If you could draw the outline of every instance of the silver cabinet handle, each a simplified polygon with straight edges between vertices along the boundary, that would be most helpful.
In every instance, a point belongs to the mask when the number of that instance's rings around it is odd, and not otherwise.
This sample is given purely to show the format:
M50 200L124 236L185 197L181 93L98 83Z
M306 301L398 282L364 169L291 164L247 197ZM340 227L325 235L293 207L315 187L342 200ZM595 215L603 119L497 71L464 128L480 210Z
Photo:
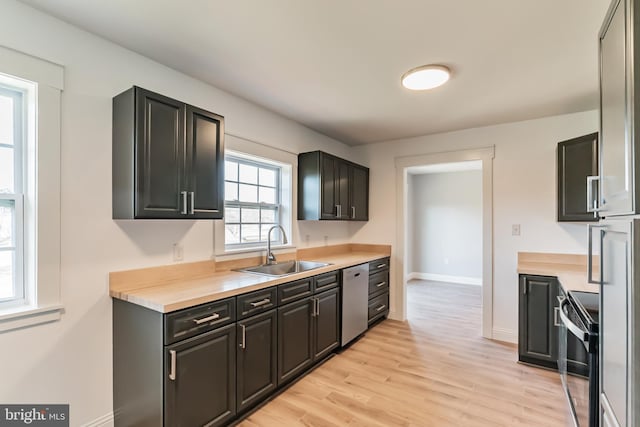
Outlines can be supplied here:
M356 216L356 207L354 206L352 206L352 218L355 218Z
M316 298L312 298L309 300L313 303L312 304L311 316L314 317L316 316Z
M378 288L382 287L387 284L386 283L385 281L384 281L379 283L375 286Z
M195 200L195 192L191 191L193 192L189 192L190 200L189 214L194 214L195 208L194 210Z
M554 326L560 326L562 325L558 319L559 319L559 315L560 307L555 307L554 310Z
M213 313L213 314L207 317L199 319L193 319L194 322L198 325L220 318L220 315L217 313Z
M386 267L386 264L380 264L376 267L378 268L382 268Z
M602 262L600 262L600 276L598 281L593 280L593 229L601 229L605 227L603 226L588 224L588 258L587 263L588 283L595 284L601 284L603 280L603 275ZM603 240L604 230L600 230L600 253L599 255L601 260L603 259L603 255L602 251L603 247Z
M336 217L340 218L341 216L342 218L342 214L341 205L335 205L336 207Z
M240 324L241 332L241 339L240 348L245 349L246 349L246 327L244 324Z
M320 314L320 300L319 298L315 298L316 304L316 316L319 316Z
M382 305L377 308L376 307L376 312L379 312L386 308L386 306L387 305L383 304Z
M188 213L187 208L187 192L185 191L181 191L180 194L181 194L182 204L182 209L181 214L182 214L186 215Z
M599 176L586 176L587 196L587 212L593 212L594 214L600 210L598 206L598 197L594 197L593 187L594 183L599 182L600 178Z
M265 298L265 299L255 302L251 302L250 305L255 308L258 307L268 304L271 302L269 298Z
M176 379L176 351L174 350L169 350L170 356L170 366L169 379L173 381L177 380Z

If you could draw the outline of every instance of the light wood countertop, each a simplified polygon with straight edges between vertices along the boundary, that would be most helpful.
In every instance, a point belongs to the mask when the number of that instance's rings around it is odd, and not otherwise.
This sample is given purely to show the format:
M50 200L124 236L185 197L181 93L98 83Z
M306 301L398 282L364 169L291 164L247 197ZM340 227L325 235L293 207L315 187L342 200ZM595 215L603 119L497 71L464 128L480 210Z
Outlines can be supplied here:
M539 253L520 252L518 255L518 263L517 270L518 274L525 274L557 277L561 285L565 291L578 291L599 293L599 286L597 285L588 283L587 274L587 255L563 254ZM598 269L597 260L594 260L596 264L594 267L594 275L597 275Z
M188 268L190 264L181 264L124 272L110 273L110 296L136 304L159 312L166 313L238 295L348 267L390 256L390 247L377 245L369 247L362 245L341 245L334 250L298 251L297 259L329 263L331 265L282 277L271 277L248 273L232 271L228 269L242 267L242 262L222 262L220 267L224 271L217 271L214 261L206 261L199 263L192 263L192 268ZM183 279L176 278L171 272L174 268L184 272L190 270L195 277ZM166 282L161 279L146 279L156 277L159 273L170 278ZM248 262L256 262L253 257Z

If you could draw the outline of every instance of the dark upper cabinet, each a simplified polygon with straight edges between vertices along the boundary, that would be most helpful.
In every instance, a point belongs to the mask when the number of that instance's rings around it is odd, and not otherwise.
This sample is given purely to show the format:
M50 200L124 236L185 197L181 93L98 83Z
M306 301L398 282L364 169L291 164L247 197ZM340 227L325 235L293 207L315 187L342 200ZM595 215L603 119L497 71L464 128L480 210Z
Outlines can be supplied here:
M223 214L224 162L224 117L135 86L113 98L112 179L112 212L114 219L221 219Z
M348 161L320 151L301 153L298 157L298 220L355 220L364 221L368 220L369 169Z
M272 392L277 385L277 310L273 309L267 312L237 322L237 409L239 413L249 409Z
M598 188L593 185L598 183L596 179L588 179L588 177L598 177L598 134L594 133L558 143L557 150L557 220L574 222L581 221L597 221L596 213L588 211L588 206L594 207L594 203L598 198Z
M320 359L328 354L339 345L340 330L339 325L339 289L335 288L316 295L316 308L313 337L314 339L314 360Z
M555 309L558 305L557 299L558 291L558 284L556 278L550 277L521 275L519 290L519 361L533 363L548 367L557 368L558 350L558 334L555 325Z
M199 425L218 426L226 425L235 416L236 380L235 370L236 354L236 343L235 334L236 326L232 324L167 347L165 358L165 372L169 373L165 385L165 426L187 427Z

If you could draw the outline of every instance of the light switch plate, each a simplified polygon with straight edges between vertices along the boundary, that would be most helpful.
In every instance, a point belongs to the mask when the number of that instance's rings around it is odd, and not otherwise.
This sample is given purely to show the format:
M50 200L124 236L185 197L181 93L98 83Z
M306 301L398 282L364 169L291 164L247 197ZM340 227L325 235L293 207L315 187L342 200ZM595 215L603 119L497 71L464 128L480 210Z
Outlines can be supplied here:
M512 235L515 236L520 236L521 233L520 224L513 224L512 227Z

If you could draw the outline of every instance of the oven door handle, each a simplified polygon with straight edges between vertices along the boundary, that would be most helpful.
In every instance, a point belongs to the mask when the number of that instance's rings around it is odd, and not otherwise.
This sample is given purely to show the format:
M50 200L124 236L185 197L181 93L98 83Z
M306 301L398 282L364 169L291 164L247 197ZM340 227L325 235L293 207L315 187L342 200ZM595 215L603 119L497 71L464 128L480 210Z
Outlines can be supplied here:
M572 322L565 313L564 307L571 303L565 298L561 303L559 312L562 322L572 334L579 338L583 342L588 342L588 333Z

